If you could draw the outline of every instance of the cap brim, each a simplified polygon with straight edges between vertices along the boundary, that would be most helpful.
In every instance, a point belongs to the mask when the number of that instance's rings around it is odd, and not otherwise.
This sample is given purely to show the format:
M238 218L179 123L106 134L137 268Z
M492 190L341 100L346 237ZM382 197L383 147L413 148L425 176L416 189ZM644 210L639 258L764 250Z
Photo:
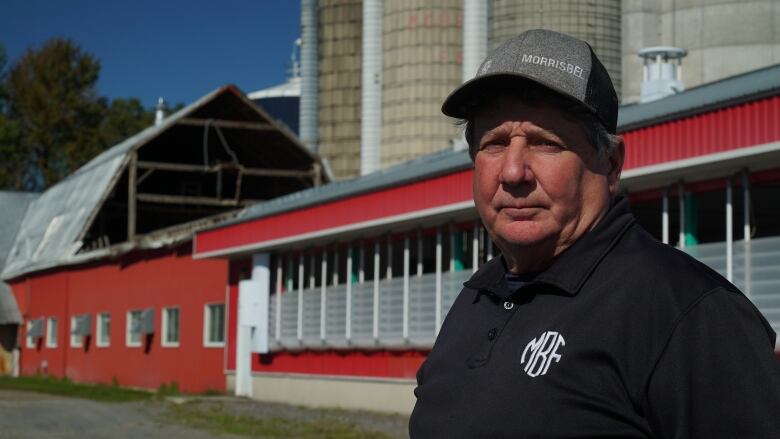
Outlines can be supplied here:
M593 114L598 116L597 111L577 98L549 84L543 83L532 77L519 73L511 73L501 72L482 75L472 79L464 83L452 92L444 101L441 109L442 113L453 118L466 119L471 115L474 105L479 102L479 95L485 91L488 87L494 87L500 84L510 84L515 87L524 82L529 82L551 91L561 96L582 107Z

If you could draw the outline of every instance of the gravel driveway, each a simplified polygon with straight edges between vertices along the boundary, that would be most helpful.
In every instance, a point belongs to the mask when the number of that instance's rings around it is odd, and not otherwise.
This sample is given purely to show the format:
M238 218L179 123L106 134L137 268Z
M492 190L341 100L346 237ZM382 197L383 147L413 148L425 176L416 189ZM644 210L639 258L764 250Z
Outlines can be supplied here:
M140 402L112 403L25 392L0 390L0 439L36 439L40 438L61 439L80 438L109 439L169 439L184 438L188 439L237 438L237 436L224 434L218 435L172 423L166 415L172 404L183 403L201 409L217 409L235 415L263 418L280 417L291 420L308 419L325 417L356 425L367 430L379 431L393 438L408 438L406 431L407 417L337 410L315 410L276 404L271 404L230 397L212 397L182 398L175 402L157 400Z

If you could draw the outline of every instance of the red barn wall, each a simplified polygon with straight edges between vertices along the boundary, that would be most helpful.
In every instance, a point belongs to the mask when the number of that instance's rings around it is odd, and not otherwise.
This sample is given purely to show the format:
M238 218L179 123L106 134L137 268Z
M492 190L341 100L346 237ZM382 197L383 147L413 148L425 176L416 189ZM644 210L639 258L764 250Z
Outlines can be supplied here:
M164 383L177 382L181 391L194 392L225 389L224 364L224 348L203 346L204 304L225 302L228 266L225 260L192 260L191 247L187 244L174 250L142 251L131 253L116 260L38 273L10 282L25 320L55 316L59 319L57 348L46 348L44 339L36 349L26 349L26 325L21 332L21 374L29 375L40 371L42 362L48 362L48 373L82 382L109 383L116 379L121 385L146 388L157 388ZM144 341L141 347L128 347L125 340L127 311L154 308L155 331L148 344ZM160 341L162 307L178 306L180 310L180 347L162 347ZM80 348L70 347L70 315L91 314L93 337ZM110 347L97 347L96 342L97 313L111 313Z

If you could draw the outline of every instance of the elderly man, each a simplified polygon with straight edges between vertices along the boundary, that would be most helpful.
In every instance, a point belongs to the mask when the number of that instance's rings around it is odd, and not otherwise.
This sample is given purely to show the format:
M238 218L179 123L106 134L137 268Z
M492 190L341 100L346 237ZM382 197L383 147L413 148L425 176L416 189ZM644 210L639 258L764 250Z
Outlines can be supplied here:
M479 215L501 254L482 267L466 284L447 316L432 351L418 373L417 402L410 421L411 438L569 438L578 437L667 438L780 438L780 364L774 355L775 333L749 300L721 276L684 253L656 241L635 222L626 201L617 195L625 147L616 135L617 97L607 72L587 43L555 32L533 29L505 42L484 61L476 77L455 90L443 104L443 113L466 121L466 135L474 165L473 195Z

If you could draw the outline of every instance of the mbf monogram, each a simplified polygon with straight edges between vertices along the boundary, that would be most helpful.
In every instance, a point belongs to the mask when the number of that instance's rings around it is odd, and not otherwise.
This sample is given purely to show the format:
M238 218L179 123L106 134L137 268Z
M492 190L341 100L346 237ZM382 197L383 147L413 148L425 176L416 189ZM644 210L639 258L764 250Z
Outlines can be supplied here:
M546 374L553 360L557 363L562 358L558 351L565 343L563 336L554 331L547 331L529 342L524 349L521 359L521 364L525 364L524 370L529 376L534 377Z

